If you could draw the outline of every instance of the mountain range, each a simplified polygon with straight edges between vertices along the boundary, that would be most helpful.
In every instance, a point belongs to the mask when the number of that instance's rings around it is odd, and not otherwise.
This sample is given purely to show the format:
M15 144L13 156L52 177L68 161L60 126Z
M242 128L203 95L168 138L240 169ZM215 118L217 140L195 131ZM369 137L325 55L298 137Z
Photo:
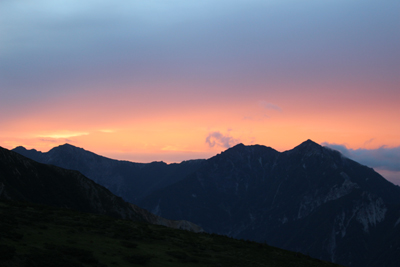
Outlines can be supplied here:
M0 266L8 267L19 266L46 266L50 267L69 266L134 266L138 265L155 266L291 266L337 266L337 265L312 258L308 256L253 242L238 240L218 235L204 233L200 228L188 222L178 221L170 221L152 214L113 195L110 191L87 178L79 172L37 162L16 153L0 147ZM190 231L177 230L173 227Z
M245 146L241 144L209 159L196 171L180 182L153 193L144 199L139 205L159 215L175 219L185 218L202 226L205 230L242 239L247 239L263 242L279 247L308 254L313 257L327 260L349 266L391 266L388 262L397 262L400 258L399 254L400 226L400 188L387 181L372 169L346 158L338 152L321 146L309 140L291 150L282 153L265 146Z
M136 204L168 219L192 221L210 232L267 243L278 247L307 254L313 257L349 266L396 266L400 258L400 188L387 181L372 169L347 158L337 151L321 146L309 139L291 150L280 152L268 147L259 145L247 146L239 144L207 160L190 161L171 165L160 163L141 164L115 161L101 157L85 150L66 145L58 147L46 153L26 149L19 147L15 151L42 162L78 170L125 199L129 199ZM144 185L143 193L138 197L129 195L135 190L140 190L140 184ZM94 169L102 169L103 173L111 174L100 179L96 175ZM112 171L126 165L123 179L120 171ZM125 188L133 184L139 188ZM160 167L153 172L151 166Z
M64 168L78 171L95 182L104 186L118 196L122 197L127 201L131 203L135 203L146 196L150 193L184 179L188 174L197 169L204 160L191 160L176 164L167 164L163 162L141 163L137 163L126 161L120 161L104 157L83 149L67 144L53 148L49 152L43 153L34 149L28 150L23 147L16 147L13 151L41 163L53 165Z
M168 220L153 214L112 194L109 190L86 177L79 172L74 170L70 170L51 165L39 163L31 159L25 157L17 153L0 147L0 199L29 202L71 209L79 211L106 215L118 218L139 221L168 226L173 228L184 229L199 232L203 231L200 227L184 220L176 221Z

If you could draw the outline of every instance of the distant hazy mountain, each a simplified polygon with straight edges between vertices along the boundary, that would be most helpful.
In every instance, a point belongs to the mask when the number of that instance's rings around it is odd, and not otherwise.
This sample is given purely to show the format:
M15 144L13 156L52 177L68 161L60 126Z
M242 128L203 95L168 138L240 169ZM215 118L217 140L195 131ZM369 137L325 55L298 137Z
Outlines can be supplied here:
M308 254L314 257L350 266L397 266L400 259L400 188L387 181L372 169L344 157L338 152L321 146L309 140L294 148L282 153L265 146L245 146L240 144L204 162L200 168L185 179L151 194L141 202L142 206L161 216L171 219L186 219L202 226L205 230L234 237L264 242L279 247Z
M118 196L123 197L127 202L135 203L150 193L181 180L199 167L204 160L199 160L185 161L179 164L167 164L163 162L141 163L135 163L127 161L120 161L107 158L68 144L53 148L48 152L44 153L34 150L28 150L23 147L16 147L13 151L39 162L79 171L87 177L104 186Z
M147 222L164 225L175 228L184 229L198 232L203 230L201 228L187 221L173 221L164 219L134 205L126 202L121 198L114 195L109 190L87 178L77 171L73 171L50 165L42 164L27 158L17 153L0 147L0 198L12 200L23 201L42 204L59 207L68 208L80 211L108 215L113 217Z

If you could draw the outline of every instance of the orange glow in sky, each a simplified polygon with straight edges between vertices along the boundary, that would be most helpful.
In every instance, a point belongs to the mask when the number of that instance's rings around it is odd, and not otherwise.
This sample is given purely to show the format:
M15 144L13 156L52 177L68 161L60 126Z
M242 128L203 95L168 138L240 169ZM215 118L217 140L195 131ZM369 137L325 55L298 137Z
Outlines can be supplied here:
M21 3L17 1L0 1L0 146L10 149L19 146L45 151L62 144L68 143L108 157L139 162L164 161L169 163L198 158L208 158L237 143L266 145L281 151L288 150L309 139L321 144L337 144L353 150L396 149L400 146L400 30L400 1L314 1L301 2L297 1L190 1L178 0L168 4L163 1L102 1L93 7L91 2L72 0L59 7L49 0ZM400 173L400 163L385 170ZM391 150L392 161L400 160L400 155Z
M191 106L180 107L176 102L170 107L163 107L162 102L158 111L152 106L123 105L119 109L117 103L108 103L109 99L100 97L96 102L83 104L70 99L42 106L23 116L6 122L6 126L0 135L2 146L11 149L19 145L43 151L64 143L70 143L106 156L118 157L124 159L145 162L155 160L174 162L200 157L207 158L228 148L221 143L211 147L205 140L210 133L218 132L231 138L233 143L260 144L272 147L280 151L288 150L308 139L321 143L326 142L340 144L344 144L349 148L376 148L384 145L392 147L399 146L399 124L393 123L398 118L394 106L379 102L379 108L371 109L371 103L376 102L373 98L363 104L346 101L337 104L334 100L315 98L310 94L296 102L298 95L283 97L272 104L266 100L246 99L229 99L225 102L215 103L190 99Z

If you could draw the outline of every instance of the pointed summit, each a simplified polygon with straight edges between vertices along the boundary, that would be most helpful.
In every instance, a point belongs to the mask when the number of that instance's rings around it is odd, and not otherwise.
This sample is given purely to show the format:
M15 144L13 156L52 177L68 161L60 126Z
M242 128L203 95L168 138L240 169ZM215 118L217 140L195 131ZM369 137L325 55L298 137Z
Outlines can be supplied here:
M309 139L305 141L291 150L289 151L291 152L305 154L303 155L319 154L323 153L324 149L322 146L315 142Z
M305 141L298 146L315 146L322 147L317 143L315 142L310 139L309 139Z
M298 149L321 149L322 147L322 146L315 142L310 139L309 139L305 141L299 145L294 148L293 150Z

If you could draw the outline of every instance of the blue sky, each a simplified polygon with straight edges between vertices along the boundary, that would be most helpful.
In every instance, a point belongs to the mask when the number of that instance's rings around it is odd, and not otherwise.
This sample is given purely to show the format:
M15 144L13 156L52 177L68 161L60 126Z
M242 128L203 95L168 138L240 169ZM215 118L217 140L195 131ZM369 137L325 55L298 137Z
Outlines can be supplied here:
M400 178L398 168L387 167L399 163L400 127L398 121L400 94L400 2L392 0L259 1L187 0L78 1L22 0L2 0L0 4L0 131L0 145L10 148L20 145L45 151L56 145L68 142L106 156L136 161L162 160L170 162L209 157L238 142L271 146L281 151L288 150L308 139L327 144L340 145L349 155L377 168L393 181ZM369 153L380 157L361 157Z

